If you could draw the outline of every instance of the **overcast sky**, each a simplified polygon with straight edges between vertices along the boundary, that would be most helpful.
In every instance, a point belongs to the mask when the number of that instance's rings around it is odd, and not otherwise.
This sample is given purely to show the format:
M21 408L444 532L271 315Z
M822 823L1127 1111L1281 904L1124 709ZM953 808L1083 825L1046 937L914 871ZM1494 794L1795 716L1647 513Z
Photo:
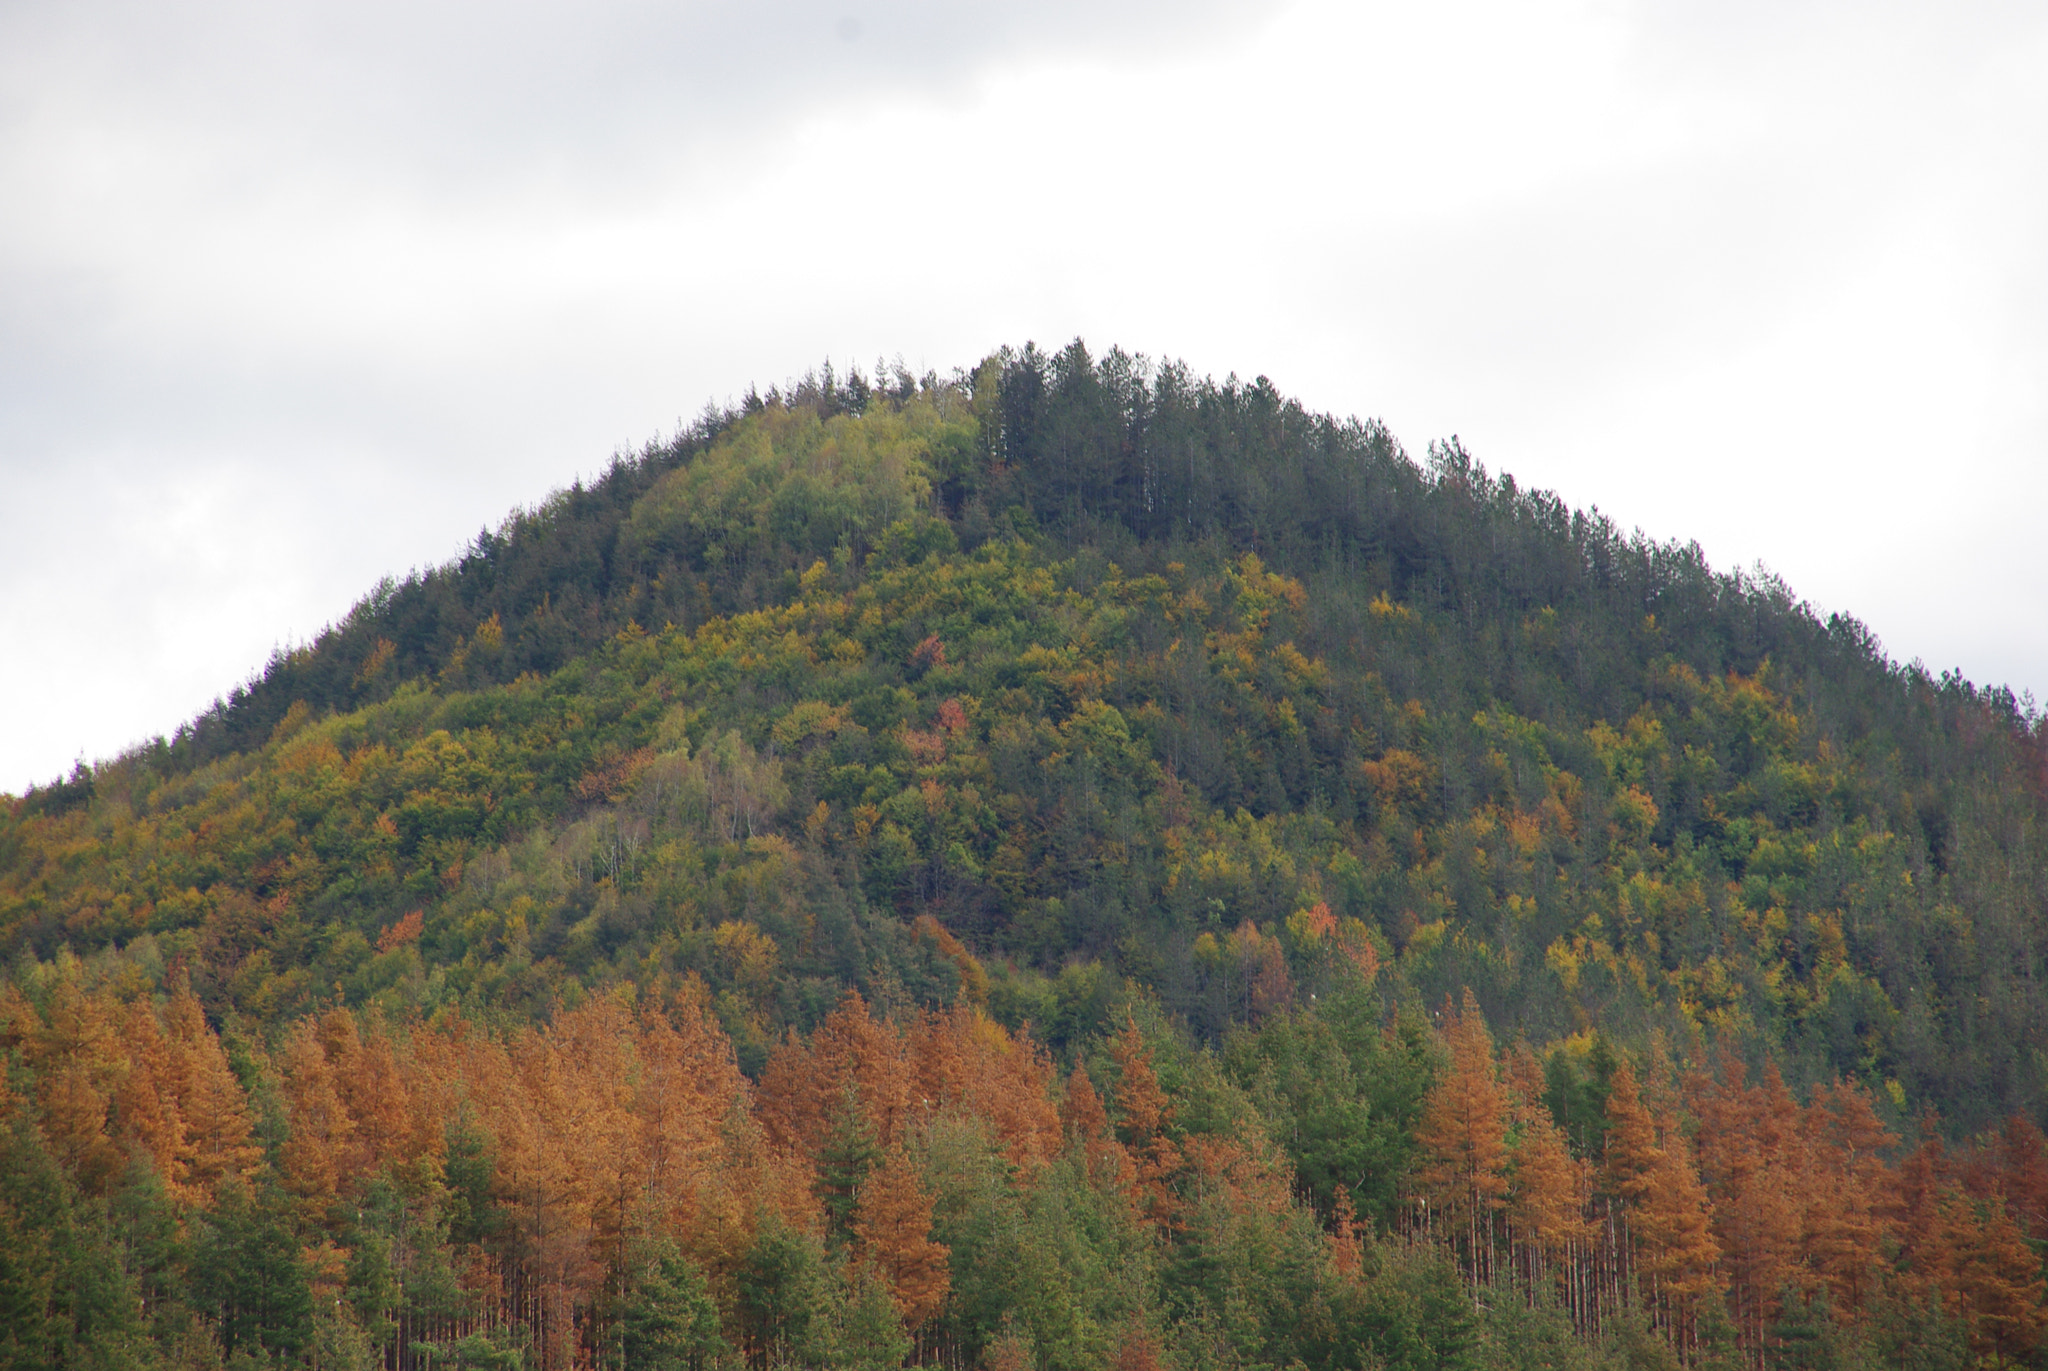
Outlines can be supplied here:
M1698 539L1718 568L1766 564L1818 607L1864 618L1895 657L2048 696L2048 393L2048 8L2030 4L1565 3L1541 0L1270 4L1136 0L505 4L0 0L0 791L21 789L175 727L289 643L308 640L384 575L446 560L480 529L703 408L818 364L894 357L945 373L1006 342L1111 344L1273 382L1318 409L1383 418L1413 452L1454 431L1480 460L1662 538Z

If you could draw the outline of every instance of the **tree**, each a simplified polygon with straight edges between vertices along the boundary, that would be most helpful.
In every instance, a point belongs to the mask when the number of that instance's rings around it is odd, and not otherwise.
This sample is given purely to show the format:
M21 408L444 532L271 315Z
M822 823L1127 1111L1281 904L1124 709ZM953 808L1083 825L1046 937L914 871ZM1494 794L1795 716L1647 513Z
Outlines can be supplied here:
M143 1334L137 1289L100 1213L82 1200L29 1120L21 1114L8 1120L0 1110L0 1366L10 1371L52 1368L103 1370L154 1365L156 1353Z
M1506 1130L1507 1098L1498 1079L1491 1038L1469 987L1461 1011L1446 1005L1443 1035L1451 1063L1428 1098L1416 1136L1425 1160L1417 1175L1425 1193L1444 1214L1447 1234L1456 1235L1464 1249L1467 1274L1475 1289L1493 1277L1495 1214L1505 1205L1508 1192Z
M815 1323L826 1297L824 1258L815 1241L789 1225L771 1211L759 1214L751 1243L743 1255L735 1279L737 1308L750 1364L763 1369L802 1354L817 1340Z
M2002 1205L1993 1205L1977 1223L1956 1275L1975 1322L1970 1344L1982 1356L1989 1356L2000 1369L2012 1362L2028 1360L2040 1344L2044 1325L2048 1325L2048 1311L2042 1308L2048 1285L2043 1278L2040 1257Z
M1808 1185L1803 1129L1773 1062L1761 1088L1748 1084L1746 1063L1725 1042L1719 1053L1720 1079L1698 1071L1687 1079L1687 1097L1699 1125L1696 1138L1701 1173L1713 1205L1712 1227L1730 1286L1731 1313L1744 1346L1758 1349L1779 1314L1782 1291L1794 1280Z
M824 1363L852 1371L896 1371L903 1366L913 1347L901 1321L887 1280L862 1263L853 1266L836 1302L829 1354Z
M314 1023L303 1019L286 1039L279 1056L281 1093L291 1130L278 1159L286 1188L299 1197L307 1218L322 1219L339 1198L344 1182L358 1179L343 1170L354 1162L352 1143L355 1126L343 1102L333 1069Z
M884 1156L855 1084L847 1082L817 1153L817 1188L826 1211L828 1232L837 1241L852 1234L863 1188Z
M1572 1157L1566 1140L1543 1101L1545 1082L1540 1065L1526 1044L1519 1044L1510 1059L1510 1075L1514 1086L1510 1107L1516 1133L1509 1168L1506 1217L1525 1252L1531 1281L1539 1280L1550 1263L1558 1262L1558 1278L1566 1281L1572 1274L1570 1259L1589 1235L1584 1210L1586 1189L1583 1165ZM1576 1312L1579 1302L1574 1290L1565 1291Z
M2037 1241L2048 1237L2048 1143L2039 1127L2026 1117L2016 1113L2008 1118L2000 1133L1997 1149L2001 1178L2000 1187L2017 1222L2028 1237Z
M907 1156L899 1145L884 1156L880 1166L860 1188L858 1209L853 1225L859 1256L882 1274L897 1312L908 1328L915 1329L936 1315L944 1304L950 1287L947 1247L930 1239L933 1199L921 1186Z
M700 1371L729 1350L720 1330L718 1309L702 1271L679 1254L671 1241L661 1240L642 1256L622 1312L624 1365L634 1371Z
M1810 1182L1802 1198L1802 1232L1807 1266L1825 1283L1831 1308L1842 1318L1859 1320L1865 1313L1878 1281L1878 1268L1890 1228L1886 1215L1897 1187L1897 1177L1885 1158L1898 1139L1880 1122L1866 1092L1857 1085L1840 1082L1816 1090L1805 1117Z
M1114 1094L1120 1137L1134 1165L1139 1209L1157 1226L1172 1228L1179 1205L1169 1184L1182 1165L1180 1151L1166 1130L1172 1120L1173 1108L1152 1069L1151 1052L1132 1019L1109 1045L1120 1069Z
M289 1223L290 1200L273 1180L265 1176L255 1186L237 1180L224 1184L212 1209L203 1216L190 1268L193 1302L213 1318L224 1352L231 1356L240 1348L292 1355L304 1348L312 1336L311 1298L299 1245Z
M170 1047L172 1088L183 1130L184 1184L175 1192L189 1202L203 1204L212 1201L224 1186L231 1189L251 1175L260 1157L246 1096L195 996L186 988L173 996L165 1014Z
M1691 1161L1689 1146L1670 1120L1662 1131L1641 1101L1633 1068L1625 1062L1615 1071L1607 1104L1606 1157L1602 1170L1602 1188L1621 1203L1625 1228L1622 1255L1644 1302L1682 1342L1691 1338L1697 1301L1715 1288L1714 1264L1718 1254L1708 1229L1708 1200Z
M1137 1168L1129 1153L1113 1135L1108 1118L1083 1064L1077 1063L1069 1077L1061 1110L1063 1126L1072 1144L1080 1148L1090 1177L1099 1184L1106 1185L1121 1193L1130 1193L1136 1185Z

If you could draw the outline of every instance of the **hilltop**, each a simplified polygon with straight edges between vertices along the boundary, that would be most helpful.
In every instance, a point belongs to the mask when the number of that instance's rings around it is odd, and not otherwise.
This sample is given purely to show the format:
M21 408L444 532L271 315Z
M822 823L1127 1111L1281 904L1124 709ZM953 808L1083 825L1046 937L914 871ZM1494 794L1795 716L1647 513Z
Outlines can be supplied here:
M257 1205L353 1302L355 1332L410 1366L408 1340L568 1365L635 1325L601 1291L697 1281L707 1339L692 1357L1101 1361L1399 1360L1438 1277L1547 1290L1547 1241L1507 1216L1513 1168L1446 1179L1445 1090L1496 1091L1504 1147L1555 1134L1591 1205L1639 1204L1668 1163L1699 1189L1700 1246L1555 1257L1614 1293L1571 1287L1552 1312L1593 1358L1637 1318L1681 1355L1781 1346L1787 1319L1831 1320L1779 1288L1848 1290L1814 1247L1752 1271L1729 1235L1742 1180L1728 1172L1749 1070L1809 1109L1808 1177L1852 1114L1892 1160L2014 1120L1977 1154L1978 1244L1998 1241L1986 1196L2012 1197L2048 1100L2042 937L2048 736L2010 693L1896 664L1853 618L1820 618L1779 581L1710 569L1696 546L1656 543L1487 470L1453 438L1414 460L1382 425L1309 413L1265 382L1218 381L1081 346L1001 352L953 378L822 374L721 411L485 533L451 565L380 586L340 622L170 737L0 805L0 935L18 1147L48 1155L86 1218L149 1156L169 1222L224 1238L223 1205ZM592 1031L631 1041L635 1091L681 1032L718 1071L707 1118L740 1110L763 1131L718 1165L755 1208L715 1242L666 1190L660 1223L581 1200L583 1277L521 1238L510 1104L485 1102L480 1051L582 1053L569 1039ZM867 1176L942 1255L982 1221L959 1138L912 1126L910 1083L984 1128L1028 1209L1033 1174L1072 1162L1074 1193L1127 1195L1116 1242L1167 1243L1152 1275L1086 1316L965 1295L863 1227ZM141 1040L183 1043L151 1107L185 1119L196 1071L244 1101L241 1131L202 1167L185 1124L150 1144L122 1093ZM830 1353L747 1302L761 1243L790 1241L840 1284ZM453 1253L443 1322L398 1338L358 1269L375 1242ZM1295 1311L1252 1314L1177 1266L1226 1172L1236 1235L1280 1264L1231 1287ZM217 1346L303 1353L317 1335L235 1323L215 1288L166 1257L165 1297ZM340 1141L309 1162L315 1114L439 1169L401 1175ZM418 1118L373 1125L364 1054L381 1052ZM438 1213L438 1237L362 1217L378 1185ZM1306 1303L1333 1309L1324 1344L1274 1342ZM1637 1181L1613 1171L1634 1110L1643 1114ZM105 1067L77 1067L84 1021L105 1023ZM798 1056L846 1097L810 1098L794 1081ZM1979 1352L1992 1314L1949 1310ZM1042 1116L1004 1116L1001 1094L1036 1097ZM2040 1238L2048 1196L2011 1221ZM1425 1343L1510 1335L1464 1324Z

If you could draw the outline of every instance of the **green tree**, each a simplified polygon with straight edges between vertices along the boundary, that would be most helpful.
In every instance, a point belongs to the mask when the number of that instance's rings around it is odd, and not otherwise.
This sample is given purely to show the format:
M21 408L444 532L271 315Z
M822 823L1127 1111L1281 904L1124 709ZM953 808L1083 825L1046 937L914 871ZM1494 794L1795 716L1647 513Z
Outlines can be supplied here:
M837 1245L850 1240L861 1187L883 1157L872 1123L862 1105L857 1086L850 1081L833 1107L817 1162L817 1185L827 1213L829 1237Z
M788 1226L777 1214L763 1214L735 1278L737 1306L750 1365L761 1369L801 1353L814 1344L819 1311L827 1290L824 1254L814 1239Z
M224 1352L231 1357L239 1350L294 1356L307 1346L312 1336L312 1300L299 1242L291 1226L291 1200L266 1171L253 1186L237 1182L224 1185L213 1208L200 1217L190 1270L191 1302L213 1320Z
M663 1241L641 1255L622 1310L622 1347L625 1367L633 1371L700 1371L730 1350L721 1332L718 1309L702 1271L678 1253L672 1243Z
M47 1150L35 1125L22 1110L0 1130L0 1368L108 1368L153 1365L156 1354L143 1333L137 1289L103 1213L83 1199Z

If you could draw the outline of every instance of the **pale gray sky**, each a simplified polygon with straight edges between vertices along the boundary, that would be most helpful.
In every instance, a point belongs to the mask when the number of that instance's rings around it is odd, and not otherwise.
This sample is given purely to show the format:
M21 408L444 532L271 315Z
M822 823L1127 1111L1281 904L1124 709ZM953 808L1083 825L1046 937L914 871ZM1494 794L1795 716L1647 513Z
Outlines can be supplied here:
M2048 696L2048 540L2035 535L2048 483L2048 12L2036 4L1566 3L1561 0L1448 0L1444 3L671 3L51 3L11 0L0 14L0 790L16 790L175 726L261 665L276 644L309 639L383 575L449 558L479 529L718 399L834 359L951 369L1003 342L1089 340L1273 380L1317 408L1383 417L1412 450L1454 431L1481 460L1661 537L1698 538L1718 567L1765 562L1820 607L1863 617L1896 655Z

